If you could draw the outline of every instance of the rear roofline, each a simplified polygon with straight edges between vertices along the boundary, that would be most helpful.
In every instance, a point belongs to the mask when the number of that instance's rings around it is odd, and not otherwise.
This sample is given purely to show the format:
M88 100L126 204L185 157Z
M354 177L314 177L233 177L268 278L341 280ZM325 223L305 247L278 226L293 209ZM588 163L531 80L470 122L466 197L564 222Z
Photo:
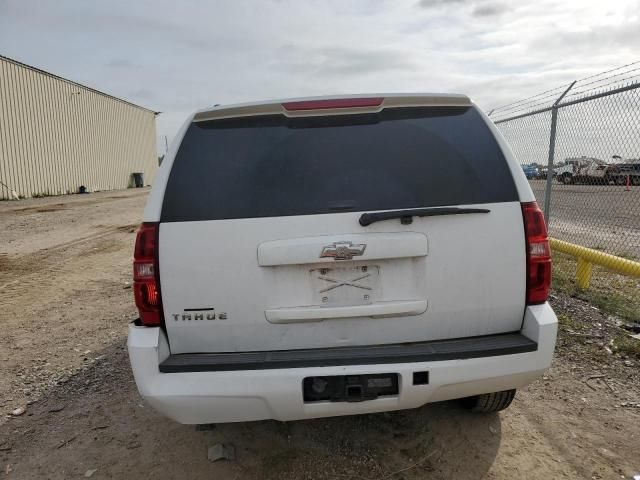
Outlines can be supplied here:
M289 117L327 115L343 115L357 113L378 112L386 108L417 107L465 107L472 106L472 102L466 95L454 94L412 93L402 94L371 94L323 96L270 100L259 102L254 102L215 106L197 111L194 116L193 122L236 117L263 115L272 115L281 114ZM292 110L288 110L284 104L330 100L369 99L382 98L382 103L370 106Z
M143 215L143 222L159 222L167 182L176 155L183 138L189 126L194 122L225 118L280 114L291 116L327 115L378 112L385 108L430 106L453 107L473 106L472 102L466 95L458 94L410 93L403 94L395 93L380 94L376 92L369 94L321 96L282 99L214 106L198 110L188 117L174 138L154 178L154 184L149 196ZM351 99L374 98L383 98L382 104L372 107L343 108L335 109L303 110L288 111L284 108L283 103L338 99Z
M326 96L292 98L216 106L202 109L195 112L188 117L174 138L156 174L143 216L143 222L159 222L167 182L177 152L188 127L195 122L226 118L281 114L287 116L338 115L378 112L386 108L419 107L469 107L476 108L494 135L509 165L521 203L535 200L530 185L507 143L493 122L466 95L460 94L409 93L405 94L391 93L372 93L370 94ZM383 98L382 102L378 105L366 107L328 108L313 110L288 110L282 105L286 103L303 102L322 100L353 99L362 99L364 98Z

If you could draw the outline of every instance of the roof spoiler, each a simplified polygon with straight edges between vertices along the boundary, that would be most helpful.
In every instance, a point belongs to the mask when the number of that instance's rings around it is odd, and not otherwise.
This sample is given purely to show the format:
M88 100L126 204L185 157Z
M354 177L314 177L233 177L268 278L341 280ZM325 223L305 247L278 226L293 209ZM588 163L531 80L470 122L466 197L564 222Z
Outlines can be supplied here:
M387 108L418 107L468 107L473 104L467 95L455 94L376 94L374 95L349 95L330 97L314 97L267 101L268 102L248 103L214 107L198 111L194 117L194 122L249 116L272 115L280 114L289 117L332 115L341 115L359 113L375 113Z

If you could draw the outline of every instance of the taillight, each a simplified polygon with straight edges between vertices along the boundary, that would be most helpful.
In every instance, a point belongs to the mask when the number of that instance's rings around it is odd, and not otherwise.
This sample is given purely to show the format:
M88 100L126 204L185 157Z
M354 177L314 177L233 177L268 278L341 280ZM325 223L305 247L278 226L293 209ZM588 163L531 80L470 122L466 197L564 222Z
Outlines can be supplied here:
M546 225L543 214L541 210L536 202L521 203L525 232L527 263L526 300L529 305L545 303L547 299L551 283L551 258Z
M133 273L133 286L135 301L142 323L147 326L159 326L163 315L159 283L158 256L158 223L143 223L137 233L134 252Z
M380 97L371 97L367 98L352 98L330 99L299 101L283 103L282 105L286 110L291 111L307 110L328 109L368 107L380 106L384 99Z

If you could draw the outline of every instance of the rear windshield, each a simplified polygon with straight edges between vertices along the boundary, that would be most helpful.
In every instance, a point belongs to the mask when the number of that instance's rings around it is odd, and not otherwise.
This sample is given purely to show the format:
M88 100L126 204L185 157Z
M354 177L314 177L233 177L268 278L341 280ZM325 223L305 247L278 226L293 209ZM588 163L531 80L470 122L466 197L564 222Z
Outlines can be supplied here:
M290 118L280 115L217 120L193 123L188 129L176 156L167 184L161 218L165 222L320 214L350 211L365 211L517 201L517 192L506 161L491 132L474 108L431 108L384 109L381 113L322 117Z

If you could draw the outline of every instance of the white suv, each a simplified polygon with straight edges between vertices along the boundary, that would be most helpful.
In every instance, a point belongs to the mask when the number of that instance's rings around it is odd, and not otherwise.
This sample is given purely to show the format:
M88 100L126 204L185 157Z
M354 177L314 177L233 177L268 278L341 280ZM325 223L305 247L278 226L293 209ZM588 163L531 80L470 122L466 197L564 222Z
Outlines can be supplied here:
M429 402L460 398L475 411L495 411L509 406L516 389L530 383L551 365L558 321L547 301L551 267L545 222L522 170L493 124L465 95L408 94L318 98L222 106L201 110L187 120L160 168L147 205L135 246L134 291L140 317L129 329L128 348L134 376L141 395L156 409L180 423L195 424L273 419L290 420L414 408Z

